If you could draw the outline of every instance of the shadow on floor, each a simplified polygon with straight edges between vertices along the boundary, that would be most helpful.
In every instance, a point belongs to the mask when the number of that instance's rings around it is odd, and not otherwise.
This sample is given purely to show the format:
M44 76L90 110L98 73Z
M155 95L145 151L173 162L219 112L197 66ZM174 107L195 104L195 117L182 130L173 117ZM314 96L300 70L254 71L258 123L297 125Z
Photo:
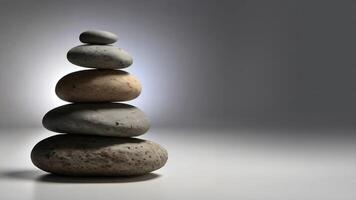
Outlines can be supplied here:
M15 170L9 171L0 172L0 177L4 178L24 180L30 180L39 182L54 183L119 183L140 182L147 181L155 179L160 177L161 175L153 173L148 174L140 176L120 177L80 177L62 176L50 174L47 174L38 170Z

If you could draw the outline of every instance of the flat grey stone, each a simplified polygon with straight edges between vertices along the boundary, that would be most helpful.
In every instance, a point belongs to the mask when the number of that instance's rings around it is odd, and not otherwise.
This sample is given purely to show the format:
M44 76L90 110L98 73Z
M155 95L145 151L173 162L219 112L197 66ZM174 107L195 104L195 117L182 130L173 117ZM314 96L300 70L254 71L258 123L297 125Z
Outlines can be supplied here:
M168 153L164 148L154 142L133 138L124 138L93 136L87 136L71 134L63 134L50 137L43 140L36 144L31 153L31 159L34 165L43 170L52 173L61 175L84 176L119 176L142 175L158 169L165 165L168 158Z
M118 37L117 36L116 34L107 31L95 30L89 30L80 34L79 38L82 43L97 44L102 45L115 43L116 42Z
M120 48L115 47L110 45L82 45L73 48L68 51L67 55L67 59L73 64L80 66L89 68L108 69L114 69L125 68L131 65L133 61L132 57L126 52Z
M144 134L150 128L149 120L141 110L133 106L119 103L77 103L73 104L69 104L55 108L47 113L43 118L42 123L44 127L51 131L62 133L82 134L121 137L132 137Z

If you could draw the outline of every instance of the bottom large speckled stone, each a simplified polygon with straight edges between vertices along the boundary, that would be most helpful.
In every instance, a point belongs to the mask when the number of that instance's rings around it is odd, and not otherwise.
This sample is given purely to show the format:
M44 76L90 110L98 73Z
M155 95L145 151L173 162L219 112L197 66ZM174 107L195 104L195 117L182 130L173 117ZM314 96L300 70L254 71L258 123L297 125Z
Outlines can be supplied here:
M31 153L31 158L34 165L43 170L52 173L61 175L84 176L119 176L142 175L158 169L165 165L168 158L168 153L163 147L153 142L135 138L124 138L82 135L67 134L57 135L45 139L36 144Z

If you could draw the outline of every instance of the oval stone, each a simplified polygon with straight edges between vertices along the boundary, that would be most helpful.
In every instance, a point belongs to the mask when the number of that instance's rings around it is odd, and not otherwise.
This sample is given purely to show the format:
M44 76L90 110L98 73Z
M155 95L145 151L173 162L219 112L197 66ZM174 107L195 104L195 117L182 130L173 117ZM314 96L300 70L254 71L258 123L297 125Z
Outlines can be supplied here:
M31 153L31 159L34 165L43 170L52 173L61 175L84 176L119 176L142 175L158 169L165 165L168 158L168 153L164 148L154 142L133 138L101 137L103 136L86 136L71 134L64 134L50 137L43 140L36 144Z
M93 104L87 103L89 104L69 104L55 108L47 113L43 118L42 123L44 127L51 131L63 133L85 134L106 136L127 137L132 137L144 134L150 127L149 120L141 110L133 106L119 103L107 103Z
M80 66L89 68L108 69L114 69L125 68L131 65L133 61L132 57L126 52L120 48L108 45L83 45L72 48L68 51L67 55L67 59L73 64Z
M57 84L55 89L57 96L63 100L70 102L105 102L126 101L134 99L139 96L141 90L141 86L139 81L133 76L126 72L118 70L84 70L71 73L61 78Z
M95 30L89 30L80 34L79 38L82 43L97 44L102 45L111 44L116 42L118 38L116 34L107 31Z

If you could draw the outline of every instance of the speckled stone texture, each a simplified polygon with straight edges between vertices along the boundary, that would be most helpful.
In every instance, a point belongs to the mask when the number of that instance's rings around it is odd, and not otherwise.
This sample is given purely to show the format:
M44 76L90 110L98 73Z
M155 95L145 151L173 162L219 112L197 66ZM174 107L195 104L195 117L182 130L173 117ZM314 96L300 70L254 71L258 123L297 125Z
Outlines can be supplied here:
M115 43L117 41L117 37L118 38L116 34L107 31L95 30L88 30L90 31L86 31L80 34L79 38L82 43L86 43L103 45Z
M84 70L71 73L67 75L60 79L56 86L56 92L57 96L63 100L70 102L105 102L126 101L134 99L140 94L141 90L141 86L139 81L135 77L128 73L124 71L118 70Z
M65 133L86 134L107 136L126 137L132 137L144 134L150 128L149 120L141 110L133 106L120 103L95 103L97 104L89 103L82 104L76 103L78 104L69 104L55 108L47 113L43 118L42 123L44 127L51 131Z
M67 55L67 59L73 64L80 66L89 68L108 69L114 69L125 68L129 66L133 63L133 59L127 52L120 48L115 47L110 45L82 45L73 48L68 51Z
M39 142L33 149L31 153L32 162L39 168L48 172L61 175L84 176L128 176L146 174L162 167L166 162L168 158L168 153L164 148L157 144L150 141L133 138L124 138L93 136L86 136L71 134L65 134L63 135L58 135L47 138Z

